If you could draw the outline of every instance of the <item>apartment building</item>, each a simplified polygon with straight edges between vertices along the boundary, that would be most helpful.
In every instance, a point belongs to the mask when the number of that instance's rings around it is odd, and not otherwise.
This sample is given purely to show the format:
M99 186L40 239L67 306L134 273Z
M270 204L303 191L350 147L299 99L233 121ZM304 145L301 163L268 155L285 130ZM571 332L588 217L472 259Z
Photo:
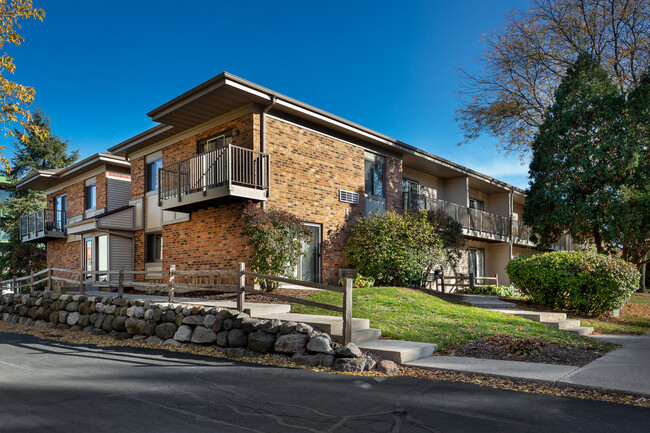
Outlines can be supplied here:
M45 208L21 217L20 222L20 234L23 242L46 243L48 263L58 268L93 271L124 268L131 270L133 265L133 232L138 227L134 205L130 205L131 187L130 163L124 158L106 153L99 153L63 169L43 170L33 173L17 182L15 186L20 189L43 190L47 195L47 204ZM107 279L106 275L88 274L87 279Z
M521 218L525 197L522 190L248 81L224 72L147 113L158 125L109 149L112 166L106 164L104 174L78 169L63 180L62 176L80 163L56 173L35 174L19 182L20 187L48 190L48 208L57 211L57 197L74 185L81 189L89 178L117 173L126 176L130 169L130 198L122 198L123 212L131 212L134 222L126 232L132 238L132 266L155 273L174 264L180 269L234 268L247 255L241 217L243 208L249 201L290 211L305 222L315 235L295 274L302 280L335 283L347 265L343 253L345 238L356 220L372 212L442 208L462 224L468 242L458 267L448 272L472 272L479 277L499 275L500 282L508 282L504 267L513 256L530 253L533 246ZM97 240L100 221L107 217L85 212L79 204L73 216L68 209L65 239L28 230L25 241L48 241L48 258L57 264L76 263L102 268L106 261L90 263L85 249L61 246L89 238ZM107 203L98 204L111 216Z

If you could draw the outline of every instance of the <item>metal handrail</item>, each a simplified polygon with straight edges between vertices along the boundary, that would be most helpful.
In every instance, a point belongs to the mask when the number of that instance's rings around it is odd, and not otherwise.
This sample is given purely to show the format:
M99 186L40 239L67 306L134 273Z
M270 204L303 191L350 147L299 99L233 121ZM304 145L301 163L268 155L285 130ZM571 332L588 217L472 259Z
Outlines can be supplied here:
M214 150L187 158L159 169L159 201L177 198L180 202L181 196L197 192L206 191L211 188L236 185L263 190L268 190L269 184L269 155L264 153L236 146L230 144Z
M66 215L66 211L46 209L42 209L35 212L20 217L20 231L21 237L28 236L32 236L45 231L54 231L63 233L67 232L65 226L67 222Z

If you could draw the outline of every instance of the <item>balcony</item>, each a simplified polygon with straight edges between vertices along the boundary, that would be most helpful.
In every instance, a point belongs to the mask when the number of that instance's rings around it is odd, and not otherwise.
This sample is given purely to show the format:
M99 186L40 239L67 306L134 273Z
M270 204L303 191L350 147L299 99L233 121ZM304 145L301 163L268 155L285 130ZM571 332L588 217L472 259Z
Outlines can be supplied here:
M525 246L535 246L536 244L530 240L532 232L531 228L525 224L521 221L513 220L512 223L512 229L513 243Z
M159 174L159 205L165 210L186 212L225 202L234 199L245 199L257 201L263 201L267 199L269 187L270 161L270 155L237 146L228 145L206 153L195 156L161 168Z
M65 239L67 236L65 227L66 223L66 212L44 209L20 217L20 233L22 242L44 242L50 240Z
M415 211L441 209L451 216L453 219L461 224L465 235L491 240L500 241L508 241L510 234L510 218L474 209L449 202L439 200L419 194L415 194L404 192L404 210Z

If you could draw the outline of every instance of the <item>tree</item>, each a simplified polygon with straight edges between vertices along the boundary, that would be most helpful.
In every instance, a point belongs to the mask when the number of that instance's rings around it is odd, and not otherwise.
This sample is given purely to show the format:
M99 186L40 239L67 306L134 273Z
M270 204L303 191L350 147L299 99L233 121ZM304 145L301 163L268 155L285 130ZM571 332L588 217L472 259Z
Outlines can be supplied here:
M312 232L295 216L288 211L272 208L265 210L250 201L243 211L244 230L240 233L248 239L247 248L249 252L246 262L250 269L256 272L273 276L292 277L300 258L303 254L303 243L312 240ZM267 291L271 291L277 288L278 282L261 280L262 287Z
M648 204L647 183L647 139L644 143L631 119L626 99L595 58L588 54L582 54L567 72L555 95L555 102L550 108L532 144L533 156L529 173L531 180L524 211L524 221L531 226L536 239L542 247L548 247L567 231L576 241L593 243L598 252L623 253L627 260L640 266L639 254L633 258L630 250L646 243L650 227L644 203Z
M580 53L590 53L613 78L620 92L625 95L635 86L650 63L650 2L643 0L532 0L527 10L514 10L507 16L503 27L485 37L485 49L479 59L480 68L478 74L460 69L461 85L459 96L463 105L457 112L457 120L464 133L466 142L485 134L499 138L501 147L507 151L519 152L523 156L529 153L537 131L542 125L565 70L574 64Z
M20 217L47 207L45 192L30 190L12 191L11 197L1 206L3 216L0 222L0 229L9 235L9 243L0 244L0 269L15 275L26 275L33 271L38 271L44 267L46 258L43 245L32 243L22 243L20 236ZM24 139L15 139L15 154L11 161L12 168L11 173L14 181L35 171L63 168L73 164L78 158L79 150L68 151L68 141L62 141L58 136L51 133L50 120L42 111L36 110L26 127L24 131L13 131L16 137L28 137ZM43 136L34 131L44 131Z
M5 128L6 135L13 135L11 125L18 124L27 130L31 116L27 108L33 101L35 93L34 88L13 82L6 77L6 73L13 74L15 70L14 58L6 53L5 49L7 44L18 46L25 40L17 31L21 26L17 23L23 19L35 18L42 22L45 14L43 9L33 8L33 0L9 0L0 2L0 122ZM4 157L0 157L5 168L9 169L9 161ZM34 129L33 132L42 136L46 131ZM18 135L23 141L28 138L24 135ZM0 151L5 149L0 146Z
M461 256L460 249L464 247L465 243L465 238L463 233L462 224L454 220L453 217L441 209L425 210L428 221L432 226L442 241L447 255L447 261L452 266L456 265Z

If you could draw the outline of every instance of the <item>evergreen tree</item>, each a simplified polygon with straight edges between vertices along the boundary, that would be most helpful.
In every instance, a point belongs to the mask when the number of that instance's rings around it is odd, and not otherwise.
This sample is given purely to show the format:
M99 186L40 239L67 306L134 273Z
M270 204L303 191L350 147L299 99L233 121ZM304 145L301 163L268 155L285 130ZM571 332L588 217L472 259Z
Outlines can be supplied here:
M44 245L33 243L22 243L20 236L20 217L36 211L46 207L46 194L41 191L25 190L19 191L15 190L4 204L0 205L3 216L0 222L0 229L9 235L9 243L0 244L0 267L7 275L27 275L32 271L38 271L46 266L46 257ZM39 170L48 170L66 167L77 161L79 150L69 151L67 141L63 141L57 136L51 133L50 120L42 111L36 110L24 131L14 131L14 136L23 138L15 141L15 154L11 161L11 177L14 181Z

